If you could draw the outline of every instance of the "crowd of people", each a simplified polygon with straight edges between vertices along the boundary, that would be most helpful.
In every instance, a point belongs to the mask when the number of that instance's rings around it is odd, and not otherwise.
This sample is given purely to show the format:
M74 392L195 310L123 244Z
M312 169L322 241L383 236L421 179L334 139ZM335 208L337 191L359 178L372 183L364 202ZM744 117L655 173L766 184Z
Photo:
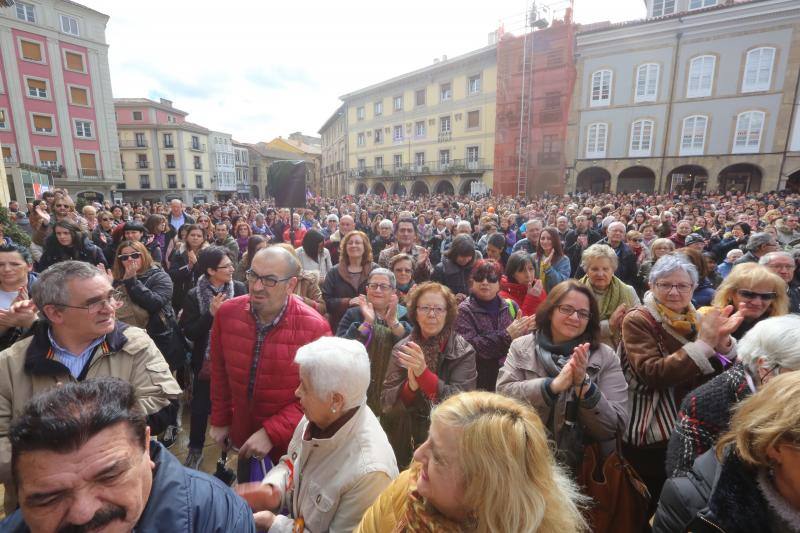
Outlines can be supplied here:
M784 193L547 195L527 200L508 197L379 197L309 198L306 207L290 210L257 200L186 206L181 202L77 206L65 191L55 189L23 209L12 201L0 251L0 475L5 490L3 531L87 531L105 527L142 531L581 532L800 531L800 372L800 210L800 195ZM236 455L235 489L201 471L205 454ZM183 431L188 431L188 451L183 465L169 452Z

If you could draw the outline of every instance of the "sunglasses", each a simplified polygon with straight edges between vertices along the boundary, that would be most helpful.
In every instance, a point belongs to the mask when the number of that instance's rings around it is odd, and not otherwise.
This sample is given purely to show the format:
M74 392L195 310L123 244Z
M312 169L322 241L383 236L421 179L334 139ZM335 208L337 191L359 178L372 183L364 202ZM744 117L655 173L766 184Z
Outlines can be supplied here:
M499 281L499 277L495 274L477 274L472 278L476 282L482 282L485 280L491 283L496 283Z
M118 255L119 260L122 261L126 261L130 259L139 260L142 256L143 255L139 252L135 252L128 254L124 254Z
M765 293L760 293L744 289L737 289L737 294L741 297L747 300L759 299L766 302L769 302L773 300L777 297L777 294L773 292Z

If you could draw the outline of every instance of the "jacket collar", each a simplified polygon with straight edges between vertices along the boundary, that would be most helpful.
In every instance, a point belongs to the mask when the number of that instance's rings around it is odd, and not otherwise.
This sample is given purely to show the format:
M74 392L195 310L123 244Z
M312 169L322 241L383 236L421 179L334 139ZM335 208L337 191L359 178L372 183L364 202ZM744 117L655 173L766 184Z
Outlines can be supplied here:
M187 503L192 501L187 484L187 477L184 468L172 454L166 451L158 441L150 439L150 458L155 464L151 490L145 507L139 520L134 529L135 532L155 531L167 523L177 532L188 526L191 507Z
M51 346L48 334L50 324L45 320L39 320L31 327L32 337L31 342L26 350L24 369L27 374L49 376L64 375L65 367L59 362L48 357ZM128 340L124 333L129 325L117 321L112 331L106 335L104 341L109 349L108 354L119 352Z
M338 428L334 434L327 438L316 438L310 437L311 431L311 422L307 420L307 423L302 441L305 446L311 446L323 450L334 450L341 447L351 436L355 427L363 425L362 418L366 416L365 411L367 408L366 404L361 404L356 411L342 426Z

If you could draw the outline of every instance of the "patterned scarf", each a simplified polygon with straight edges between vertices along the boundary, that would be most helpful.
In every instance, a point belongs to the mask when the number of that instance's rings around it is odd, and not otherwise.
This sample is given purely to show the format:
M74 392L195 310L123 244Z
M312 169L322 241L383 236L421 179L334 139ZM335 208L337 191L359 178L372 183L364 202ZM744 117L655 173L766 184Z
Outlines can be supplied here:
M609 319L610 317L623 301L622 299L623 293L623 283L615 276L613 276L611 282L606 290L602 294L594 289L590 282L588 275L586 275L579 281L590 288L597 298L600 315L600 321Z
M226 283L218 289L215 289L210 283L205 275L201 275L197 283L197 294L200 313L205 314L209 312L210 305L211 301L215 295L222 293L226 295L228 300L234 296L234 285L232 281ZM210 339L206 346L204 357L205 360L210 360Z
M657 300L653 299L658 313L662 316L664 321L673 329L685 337L689 338L693 338L697 332L697 316L694 307L690 304L685 313L678 313L661 304Z
M415 328L411 335L411 339L420 346L424 354L427 367L435 374L438 374L438 368L440 361L442 352L443 352L451 335L452 327L446 327L437 335L427 339L423 338L418 328Z
M421 465L413 462L410 468L410 476L412 480L409 484L409 490L405 513L395 526L393 533L458 533L476 529L474 524L467 525L456 522L445 517L424 500L417 490L416 481Z

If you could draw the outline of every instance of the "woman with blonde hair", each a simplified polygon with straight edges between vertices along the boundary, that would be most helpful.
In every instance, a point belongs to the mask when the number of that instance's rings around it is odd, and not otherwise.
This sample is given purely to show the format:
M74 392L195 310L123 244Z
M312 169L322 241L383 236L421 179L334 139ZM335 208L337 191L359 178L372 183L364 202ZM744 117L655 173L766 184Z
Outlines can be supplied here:
M475 391L451 396L432 411L429 437L414 453L414 463L393 482L367 511L356 531L360 533L375 533L389 531L416 531L449 532L466 531L489 532L572 533L589 529L580 509L585 500L553 458L544 425L532 409L518 400L487 392Z
M800 531L800 415L800 372L793 371L775 376L755 394L739 403L731 420L730 430L721 437L715 448L709 450L695 460L691 474L670 479L664 487L653 531L671 533L676 531L742 533L779 533Z
M712 306L721 309L729 305L733 305L736 312L743 317L742 323L731 335L738 340L757 323L764 318L788 314L788 304L787 287L785 281L765 267L754 263L745 263L736 266L719 287L712 302ZM700 313L705 312L706 308L701 308Z

